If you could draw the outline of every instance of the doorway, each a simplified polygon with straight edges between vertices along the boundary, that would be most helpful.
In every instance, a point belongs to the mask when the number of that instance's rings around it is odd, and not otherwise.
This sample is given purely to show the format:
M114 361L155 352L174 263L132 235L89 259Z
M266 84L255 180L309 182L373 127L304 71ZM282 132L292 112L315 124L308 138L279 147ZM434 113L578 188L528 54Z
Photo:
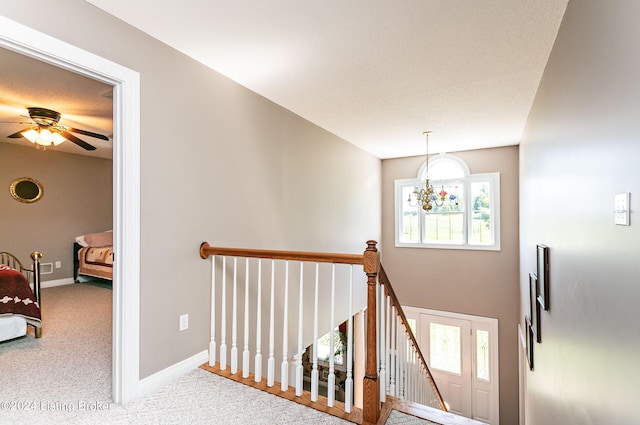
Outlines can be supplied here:
M418 343L442 396L452 413L495 425L499 425L498 323L497 319L440 311L408 307L403 307L415 333Z
M114 203L113 213L114 230L113 323L113 342L112 396L115 403L126 403L139 397L139 265L140 261L139 196L140 181L139 170L140 143L139 136L139 74L133 71L21 24L0 16L0 46L36 59L114 86L113 106L114 110L113 161L114 170L113 177Z

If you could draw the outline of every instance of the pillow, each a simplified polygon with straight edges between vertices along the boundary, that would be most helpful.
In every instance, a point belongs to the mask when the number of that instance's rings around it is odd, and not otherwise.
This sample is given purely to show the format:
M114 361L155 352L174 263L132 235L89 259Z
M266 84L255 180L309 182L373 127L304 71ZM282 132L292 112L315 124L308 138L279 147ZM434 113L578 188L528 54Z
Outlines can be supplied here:
M113 246L113 231L106 231L108 232L94 233L88 234L77 237L76 240L81 246L89 246L94 247Z

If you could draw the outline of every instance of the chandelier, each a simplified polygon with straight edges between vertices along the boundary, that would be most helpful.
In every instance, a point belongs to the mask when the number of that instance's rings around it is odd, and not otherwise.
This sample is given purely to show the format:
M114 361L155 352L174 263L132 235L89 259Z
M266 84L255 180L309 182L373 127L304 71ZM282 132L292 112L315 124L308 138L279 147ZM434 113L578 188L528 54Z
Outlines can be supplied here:
M435 206L440 207L444 206L447 202L452 202L458 205L457 195L448 193L445 190L444 185L442 185L440 192L437 192L430 183L429 174L429 135L432 131L426 131L422 133L425 135L426 143L425 170L424 174L426 178L424 182L424 187L420 189L416 186L414 186L414 192L410 194L409 193L408 202L411 207L419 206L426 212L431 212Z

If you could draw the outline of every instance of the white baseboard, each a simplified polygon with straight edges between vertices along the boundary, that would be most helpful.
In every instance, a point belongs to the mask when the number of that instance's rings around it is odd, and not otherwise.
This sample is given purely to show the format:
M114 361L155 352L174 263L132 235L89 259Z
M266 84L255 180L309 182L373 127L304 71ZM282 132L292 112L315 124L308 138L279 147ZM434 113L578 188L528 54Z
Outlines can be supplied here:
M205 350L197 354L164 369L154 374L140 380L139 387L139 397L141 398L151 393L159 388L199 367L199 366L208 361L208 350Z
M43 288L47 288L65 285L69 284L73 284L74 282L73 278L65 278L63 279L52 280L46 281L41 281L41 283L40 287Z

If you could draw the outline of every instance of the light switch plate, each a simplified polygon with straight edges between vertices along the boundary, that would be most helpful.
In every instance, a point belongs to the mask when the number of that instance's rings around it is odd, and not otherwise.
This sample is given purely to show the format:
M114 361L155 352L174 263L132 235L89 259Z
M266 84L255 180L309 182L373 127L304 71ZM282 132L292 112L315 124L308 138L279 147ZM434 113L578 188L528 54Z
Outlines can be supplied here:
M629 191L624 193L617 193L615 196L614 223L618 225L630 226L630 216L629 205L630 195Z

